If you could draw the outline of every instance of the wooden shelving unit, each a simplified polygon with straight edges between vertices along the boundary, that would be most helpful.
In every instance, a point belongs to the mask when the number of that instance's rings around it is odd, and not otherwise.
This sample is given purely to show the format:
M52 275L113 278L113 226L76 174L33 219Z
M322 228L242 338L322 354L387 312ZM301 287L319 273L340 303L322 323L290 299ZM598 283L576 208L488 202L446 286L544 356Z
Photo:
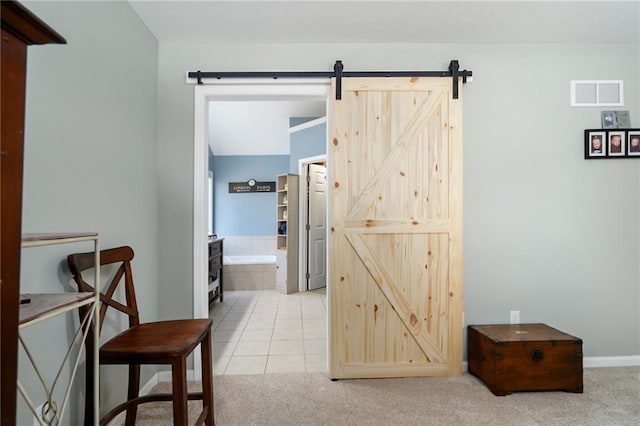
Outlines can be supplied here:
M93 295L89 293L64 294L57 293L53 294L24 294L21 296L27 299L29 303L21 305L19 313L19 322L20 328L27 327L72 309L89 304L94 302Z
M277 241L276 264L276 289L281 292L288 294L298 291L298 254L299 200L299 176L294 174L283 174L277 176L277 218L276 229Z
M52 425L65 424L63 421L66 407L70 397L71 386L75 377L83 350L89 327L94 327L93 339L94 353L99 354L99 322L100 286L100 268L96 267L94 271L94 293L69 292L65 293L43 294L22 294L18 320L19 330L29 327L66 313L75 313L77 309L83 306L91 305L90 313L79 323L74 336L65 355L53 382L47 385L29 350L29 343L19 335L19 341L40 381L47 397L41 412L37 411L36 403L32 400L27 389L21 384L19 376L17 382L18 390L41 425ZM41 247L59 244L68 244L82 242L93 242L93 249L95 253L95 264L100 266L100 256L99 237L97 233L64 233L60 234L47 233L43 234L23 234L21 248ZM94 412L96 416L93 423L98 424L99 406L99 358L95 356L93 370L94 378ZM53 396L58 384L59 373L65 366L69 365L70 375L65 387L63 401L56 401ZM77 354L75 357L70 356L75 349Z

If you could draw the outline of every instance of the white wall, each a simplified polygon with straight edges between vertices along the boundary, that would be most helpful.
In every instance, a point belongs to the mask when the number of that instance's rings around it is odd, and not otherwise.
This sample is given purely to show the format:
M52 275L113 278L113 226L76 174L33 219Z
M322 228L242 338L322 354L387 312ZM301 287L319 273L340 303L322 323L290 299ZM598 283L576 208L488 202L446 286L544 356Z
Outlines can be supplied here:
M159 132L158 136L160 253L160 315L181 316L191 313L192 294L174 286L176 282L191 280L193 86L185 84L185 71L296 70L330 71L336 58L344 61L346 70L444 70L452 58L474 73L474 82L464 87L464 203L465 308L467 324L508 322L510 309L520 310L522 322L544 322L583 338L585 356L640 355L639 282L639 163L635 160L583 161L583 129L600 127L599 108L570 108L569 103L569 83L571 79L622 79L625 83L625 109L631 110L632 124L640 128L638 41L631 44L566 45L468 44L446 45L416 44L161 44L159 55Z
M67 39L67 45L33 46L29 48L26 115L23 230L31 232L98 231L104 248L128 244L137 252L133 264L139 307L144 321L157 318L157 180L156 176L157 76L158 43L126 2L26 2L26 6ZM93 248L89 243L23 250L21 286L22 292L60 292L70 279L66 264L66 254L76 251L88 251ZM71 337L71 322L77 322L77 314L32 327L27 333L48 378L53 379L55 366L64 354L63 350ZM104 406L113 406L126 396L126 368L104 367L102 373ZM80 398L71 396L72 417L65 417L65 424L79 424ZM25 357L20 357L20 374L30 389L35 389L35 379L25 366ZM20 402L17 424L31 424L31 416ZM119 323L105 324L105 334L113 333ZM42 393L36 393L35 403L43 402ZM151 374L149 370L144 373L143 380Z

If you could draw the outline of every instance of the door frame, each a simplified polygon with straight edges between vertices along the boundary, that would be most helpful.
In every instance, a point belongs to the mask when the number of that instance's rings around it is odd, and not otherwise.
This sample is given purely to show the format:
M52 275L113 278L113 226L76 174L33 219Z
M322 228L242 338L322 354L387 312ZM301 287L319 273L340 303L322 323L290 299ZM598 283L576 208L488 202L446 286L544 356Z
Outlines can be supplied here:
M194 86L194 128L193 151L193 232L192 236L193 250L192 266L193 288L192 304L193 308L193 318L208 318L209 313L207 291L207 249L208 229L207 225L208 213L208 138L209 102L217 100L272 100L287 99L325 101L328 117L328 102L331 91L331 82L327 79L283 79L275 81L260 79L251 80L245 79L231 79L218 82L214 84L198 85ZM199 377L201 373L201 359L199 351L194 351L194 377Z
M308 204L306 203L308 192L306 192L308 185L307 177L308 177L307 165L322 162L327 163L327 154L310 157L298 159L298 172L300 176L299 193L300 206L299 209L300 218L306 218L308 213ZM298 288L300 292L307 291L305 273L307 268L305 264L308 254L308 240L305 226L306 220L299 220L299 280L299 284ZM328 208L329 198L327 197L325 208L325 217L328 218ZM326 251L325 255L328 256L328 244L326 244ZM324 236L328 239L328 233Z

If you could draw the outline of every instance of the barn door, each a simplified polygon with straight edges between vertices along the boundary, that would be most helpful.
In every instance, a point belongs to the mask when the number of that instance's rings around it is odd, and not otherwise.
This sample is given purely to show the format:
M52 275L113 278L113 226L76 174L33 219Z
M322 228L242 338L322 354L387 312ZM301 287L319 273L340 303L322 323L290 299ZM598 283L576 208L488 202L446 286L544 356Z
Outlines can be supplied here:
M457 375L462 373L462 99L452 99L451 78L344 78L342 82L342 100L330 100L329 178L330 194L330 378L340 378Z

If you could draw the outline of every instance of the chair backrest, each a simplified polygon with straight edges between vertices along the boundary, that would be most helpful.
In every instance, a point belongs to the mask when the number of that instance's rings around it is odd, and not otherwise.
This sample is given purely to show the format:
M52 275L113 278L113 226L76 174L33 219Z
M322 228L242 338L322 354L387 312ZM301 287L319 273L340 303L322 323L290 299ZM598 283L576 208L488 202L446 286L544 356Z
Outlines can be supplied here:
M127 246L113 248L100 251L100 265L120 264L106 288L101 289L101 293L100 298L101 302L99 319L100 329L102 328L107 309L111 307L129 316L129 327L140 324L140 322L134 287L130 263L134 256L133 248ZM67 262L74 279L78 286L78 290L82 292L94 292L94 287L85 281L82 275L83 271L94 268L95 264L94 252L79 253L71 254L67 257ZM126 306L123 304L113 299L114 293L121 282L124 282ZM81 316L85 315L86 309L85 312L81 312Z

